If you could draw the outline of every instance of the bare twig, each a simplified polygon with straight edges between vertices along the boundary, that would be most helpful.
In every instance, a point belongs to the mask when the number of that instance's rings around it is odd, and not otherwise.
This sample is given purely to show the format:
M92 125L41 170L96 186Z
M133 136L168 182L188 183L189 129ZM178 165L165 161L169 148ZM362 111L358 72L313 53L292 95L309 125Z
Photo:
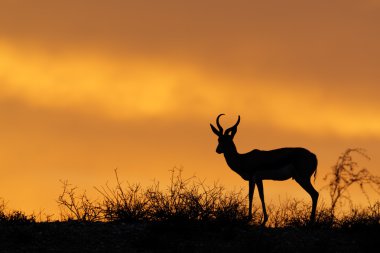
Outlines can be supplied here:
M336 164L332 168L332 172L328 174L324 177L324 181L329 179L328 185L324 187L329 189L331 204L330 212L333 217L336 215L337 206L339 205L342 206L345 199L352 207L353 205L352 201L348 190L352 185L357 184L360 188L362 192L366 197L369 205L371 205L369 197L365 188L365 186L369 186L379 194L380 194L380 177L372 175L366 168L359 168L358 163L353 160L352 155L354 153L356 153L367 159L370 159L365 150L358 148L350 148L345 151L338 159Z

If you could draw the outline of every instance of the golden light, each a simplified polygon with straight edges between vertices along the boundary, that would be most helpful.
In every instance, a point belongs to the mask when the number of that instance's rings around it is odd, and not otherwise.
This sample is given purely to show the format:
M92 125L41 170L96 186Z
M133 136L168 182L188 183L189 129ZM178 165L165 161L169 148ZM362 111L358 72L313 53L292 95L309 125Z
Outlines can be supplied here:
M328 100L324 98L324 91L318 88L318 84L310 85L262 80L233 81L231 76L210 76L191 65L183 65L155 60L136 58L117 58L113 56L96 53L64 52L52 56L40 48L29 50L3 42L0 45L0 73L2 81L0 97L14 97L35 105L48 107L69 108L95 113L101 113L106 116L120 119L150 116L179 116L185 113L195 113L204 117L221 112L244 115L244 118L252 123L263 122L296 131L308 132L319 135L332 132L344 136L380 136L380 120L377 116L380 112L376 107L352 105L346 99Z

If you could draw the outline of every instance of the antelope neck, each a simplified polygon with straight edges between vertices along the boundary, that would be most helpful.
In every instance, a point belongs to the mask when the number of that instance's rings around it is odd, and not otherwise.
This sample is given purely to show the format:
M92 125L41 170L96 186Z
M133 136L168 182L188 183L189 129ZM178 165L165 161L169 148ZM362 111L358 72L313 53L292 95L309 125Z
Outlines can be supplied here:
M228 149L229 150L225 150L224 155L226 161L230 168L234 170L235 171L237 171L239 166L238 167L239 161L239 156L240 154L238 153L235 145L231 145Z

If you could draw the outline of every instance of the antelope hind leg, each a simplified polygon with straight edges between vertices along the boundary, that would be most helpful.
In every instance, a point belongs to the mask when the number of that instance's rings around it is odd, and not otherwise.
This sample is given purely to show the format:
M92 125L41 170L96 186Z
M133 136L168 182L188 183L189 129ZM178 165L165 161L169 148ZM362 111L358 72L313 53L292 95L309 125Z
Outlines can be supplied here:
M257 184L258 189L261 202L263 211L263 220L262 225L264 226L268 219L268 216L266 210L264 195L263 184L262 180L257 180L256 184Z
M252 205L254 192L255 186L255 181L254 179L250 179L249 182L249 206L248 219L251 220L252 218Z

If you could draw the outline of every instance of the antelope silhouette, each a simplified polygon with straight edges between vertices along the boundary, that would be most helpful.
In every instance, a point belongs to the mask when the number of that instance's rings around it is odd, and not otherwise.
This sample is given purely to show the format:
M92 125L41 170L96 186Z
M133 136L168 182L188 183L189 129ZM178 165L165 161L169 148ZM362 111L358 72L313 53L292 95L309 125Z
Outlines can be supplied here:
M215 151L219 154L223 153L228 166L245 180L249 182L249 209L248 218L252 219L252 202L255 186L256 184L258 189L263 211L263 220L262 225L265 225L268 219L264 199L263 180L275 180L280 181L287 180L291 178L295 180L310 196L312 200L312 208L310 218L310 222L315 222L316 207L319 194L312 185L310 180L313 173L315 181L317 169L317 156L305 148L297 147L290 147L282 148L266 151L255 149L247 153L242 154L238 153L237 149L233 140L240 122L240 115L234 126L231 127L224 131L219 122L220 117L225 114L219 114L216 119L217 128L210 124L212 130L218 137L218 145Z

